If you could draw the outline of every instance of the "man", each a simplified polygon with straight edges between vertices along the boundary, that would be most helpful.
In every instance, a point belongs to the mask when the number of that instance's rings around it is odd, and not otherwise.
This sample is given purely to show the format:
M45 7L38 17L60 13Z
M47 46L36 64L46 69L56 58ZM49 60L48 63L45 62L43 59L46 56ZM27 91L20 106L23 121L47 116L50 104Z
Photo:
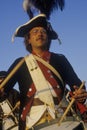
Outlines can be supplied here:
M49 52L50 45L52 40L58 39L58 35L57 34L52 28L50 24L46 19L45 14L41 14L31 19L30 21L16 29L15 36L20 37L24 37L25 39L25 44L26 48L31 54L25 57L23 63L15 70L15 66L18 65L23 58L20 58L15 61L10 68L9 68L7 77L14 69L15 71L9 79L7 83L4 86L5 90L3 91L8 92L15 83L18 82L19 86L20 94L20 109L19 126L19 130L23 130L31 128L38 125L39 124L52 120L56 118L56 105L58 105L61 101L63 97L65 86L67 83L69 85L72 92L73 92L73 96L76 100L77 101L81 103L84 103L87 97L87 93L84 85L81 90L77 91L82 82L81 81L76 74L73 69L71 65L64 55L58 54L52 53L54 52ZM49 65L46 63L48 63L52 66L48 67ZM45 63L41 63L45 61L47 61ZM56 71L58 72L54 72L54 70Z

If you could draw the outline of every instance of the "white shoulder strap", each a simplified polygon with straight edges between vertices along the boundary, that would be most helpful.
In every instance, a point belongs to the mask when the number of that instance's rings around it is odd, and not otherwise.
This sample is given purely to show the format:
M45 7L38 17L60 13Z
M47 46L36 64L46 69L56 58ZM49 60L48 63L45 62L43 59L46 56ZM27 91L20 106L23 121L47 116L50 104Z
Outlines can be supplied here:
M50 90L49 84L48 83L41 70L39 66L38 65L37 61L36 60L32 54L30 54L30 55L25 57L25 61L31 76L36 88L39 99L45 103L46 104L51 105L49 106L54 107L54 103L51 91Z
M36 58L35 59L39 61L51 70L60 80L63 86L64 86L64 83L61 76L57 70L56 72L56 69L47 62L39 57L35 55L32 55Z

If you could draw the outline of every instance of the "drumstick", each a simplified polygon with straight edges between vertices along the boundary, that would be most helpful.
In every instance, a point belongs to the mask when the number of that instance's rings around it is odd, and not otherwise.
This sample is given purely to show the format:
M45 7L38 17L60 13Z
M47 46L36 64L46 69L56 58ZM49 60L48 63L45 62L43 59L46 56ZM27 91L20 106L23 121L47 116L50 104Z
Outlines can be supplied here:
M4 87L4 86L15 73L20 67L24 62L24 57L14 68L9 74L3 81L0 85L0 89Z
M68 106L61 118L58 123L59 126L67 114L73 104L75 100L76 99L72 97L71 101ZM85 81L83 81L78 90L78 91L81 90L85 83Z

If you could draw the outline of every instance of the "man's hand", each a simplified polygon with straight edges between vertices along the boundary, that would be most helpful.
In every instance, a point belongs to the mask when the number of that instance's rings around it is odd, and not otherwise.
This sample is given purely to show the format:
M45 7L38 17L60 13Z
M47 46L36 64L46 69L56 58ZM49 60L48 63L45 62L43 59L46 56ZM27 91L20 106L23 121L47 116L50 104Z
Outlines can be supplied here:
M77 89L80 89L76 86L73 86L75 90L73 93L73 97L74 97L76 101L81 102L85 102L85 101L87 98L87 91L83 88L79 90Z

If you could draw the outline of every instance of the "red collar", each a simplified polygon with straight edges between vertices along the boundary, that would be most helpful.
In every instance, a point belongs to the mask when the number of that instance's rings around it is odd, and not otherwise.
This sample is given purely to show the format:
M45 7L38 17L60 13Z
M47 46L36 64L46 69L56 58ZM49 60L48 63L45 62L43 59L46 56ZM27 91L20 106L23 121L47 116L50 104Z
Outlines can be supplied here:
M43 54L43 56L40 56L38 55L34 52L31 53L35 55L36 55L41 58L44 59L44 60L49 62L51 54L49 51L45 51Z

